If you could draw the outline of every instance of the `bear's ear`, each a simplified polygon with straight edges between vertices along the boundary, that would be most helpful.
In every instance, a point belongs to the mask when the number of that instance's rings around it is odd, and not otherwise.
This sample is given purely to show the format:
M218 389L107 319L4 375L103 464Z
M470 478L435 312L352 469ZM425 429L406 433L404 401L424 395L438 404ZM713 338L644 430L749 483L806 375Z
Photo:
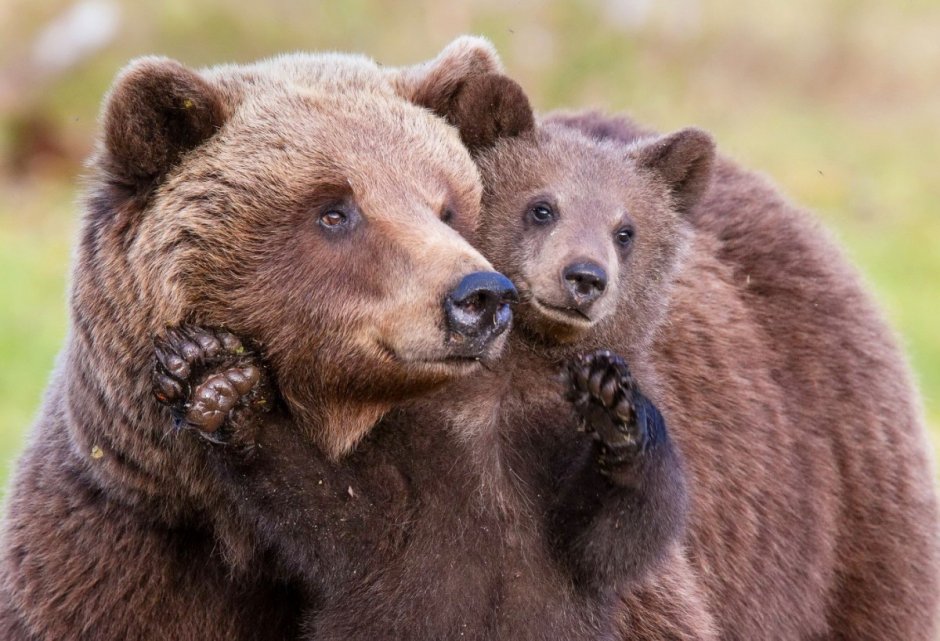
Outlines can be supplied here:
M715 157L715 143L711 136L705 131L695 128L687 128L677 132L657 138L649 142L639 143L633 150L632 155L638 166L656 172L668 185L673 195L675 208L681 213L685 213L695 204L705 191L710 181Z
M484 38L475 36L462 36L455 39L432 60L425 63L396 70L395 84L400 94L406 99L439 113L439 106L446 105L464 82L471 77L485 74L502 72L502 64L492 44Z
M132 184L150 184L164 176L179 160L181 156L211 138L226 120L225 109L220 92L195 72L174 61L163 58L149 57L134 61L120 73L105 101L102 118L105 167L117 178Z
M471 78L464 82L442 111L436 112L457 128L464 144L472 154L476 154L495 145L498 140L533 134L535 129L534 114L528 99L520 85L510 78L501 74L486 74Z
M430 110L458 128L464 143L473 153L493 145L498 138L520 135L534 129L534 117L528 100L520 86L502 73L502 65L491 43L480 37L462 36L451 43L433 60L425 64L401 70L396 82L400 93L409 100Z

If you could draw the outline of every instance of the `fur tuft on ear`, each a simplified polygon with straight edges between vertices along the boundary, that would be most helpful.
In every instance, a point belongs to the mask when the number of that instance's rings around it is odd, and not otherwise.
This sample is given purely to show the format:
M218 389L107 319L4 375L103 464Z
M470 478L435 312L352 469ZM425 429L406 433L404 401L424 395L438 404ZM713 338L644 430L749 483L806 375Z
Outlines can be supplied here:
M406 99L440 114L439 106L446 105L467 79L484 74L502 72L502 65L494 46L485 38L465 35L457 38L448 45L431 61L421 64L397 70L397 77L393 81L399 93Z
M492 44L484 38L472 36L461 36L448 45L435 59L427 63L395 71L393 82L400 95L420 106L425 107L458 128L464 143L472 153L491 146L500 138L517 136L534 129L534 116L528 100L520 86L502 73L502 65Z
M692 208L708 187L711 177L716 152L714 140L706 131L696 128L686 128L672 134L666 135L647 142L640 142L632 149L632 154L638 166L656 172L668 185L673 195L675 208L682 214Z
M105 102L103 113L103 131L106 168L120 179L135 183L147 183L158 180L175 165L183 154L198 146L214 135L226 119L225 108L218 91L197 73L172 60L154 57L135 60L118 76Z

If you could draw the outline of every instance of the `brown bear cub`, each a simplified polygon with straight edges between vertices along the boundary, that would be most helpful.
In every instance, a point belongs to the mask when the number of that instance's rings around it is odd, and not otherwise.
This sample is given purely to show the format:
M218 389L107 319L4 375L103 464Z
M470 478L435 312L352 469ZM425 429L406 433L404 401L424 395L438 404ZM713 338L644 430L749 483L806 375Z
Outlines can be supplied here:
M661 325L648 346L634 339L625 348L616 337L630 334L634 311L622 301L612 326L599 322L589 335L625 355L643 389L661 409L686 462L691 502L685 557L673 556L648 585L625 595L621 626L625 638L700 638L711 634L734 639L936 639L940 595L937 504L922 413L903 355L859 277L812 217L785 201L767 181L717 157L711 183L694 202L674 193L687 239ZM467 82L448 100L429 105L456 125L476 157L484 182L484 215L474 244L517 284L526 303L517 310L518 327L536 343L564 343L569 330L584 324L577 314L564 315L569 251L607 269L593 234L613 232L611 222L596 223L608 187L597 181L604 171L586 163L572 164L570 145L600 148L607 154L632 155L657 137L636 123L593 115L547 117L535 128L518 84L494 75ZM525 225L534 202L555 205L547 226ZM640 226L632 240L635 251L651 240ZM643 274L658 271L635 262Z
M688 215L697 239L715 258L689 280L701 284L704 272L712 282L702 295L678 297L670 316L671 337L664 333L654 353L661 372L677 384L677 411L665 411L698 485L693 491L690 550L715 617L726 638L912 639L930 641L937 639L940 608L940 562L935 485L922 411L904 356L861 279L813 216L789 203L767 179L746 170L728 158L718 157L712 186ZM730 355L743 363L759 359L772 368L777 401L767 389L760 395L781 422L779 429L760 430L757 411L748 423L727 422L743 402L727 391L732 378L722 372ZM597 141L617 142L628 147L654 134L646 127L627 118L588 112L548 116L546 125L570 127ZM715 331L707 342L700 326L705 312L739 333L731 337ZM721 279L737 290L736 312L719 309ZM710 375L695 393L688 382L707 366ZM753 359L747 335L757 330L760 340L758 359ZM752 382L741 391L753 395L763 386L750 374ZM708 427L726 422L727 437ZM633 621L644 618L644 608L634 608ZM724 390L709 389L719 379ZM734 430L749 440L739 442ZM748 465L739 455L748 451Z
M299 590L273 574L262 553L235 567L217 541L250 539L230 551L251 547L250 532L223 531L231 505L212 468L213 449L192 431L174 429L172 413L152 398L153 336L180 326L181 359L164 352L162 363L177 377L192 373L192 354L251 353L225 333L184 335L186 323L226 327L258 341L276 379L264 380L250 364L222 382L240 390L273 384L295 417L283 437L315 444L325 467L363 438L380 415L399 402L481 369L497 355L505 341L514 289L462 236L476 225L481 189L477 170L455 131L400 92L398 73L355 55L293 55L253 65L194 71L168 59L146 58L131 64L116 80L103 108L102 126L72 280L70 332L30 442L19 463L8 495L0 555L0 638L138 640L149 639L285 639L297 634ZM449 70L473 69L479 56L472 42L459 41L442 58ZM178 393L170 378L159 379L164 394Z
M699 130L686 130L622 152L617 146L593 144L574 132L551 140L517 168L543 168L551 157L556 172L545 179L561 191L522 193L530 202L517 213L497 207L489 197L501 188L514 195L517 184L491 185L481 234L514 247L510 267L563 262L559 273L515 272L531 313L522 312L523 331L509 338L508 355L490 370L462 380L459 386L393 411L351 452L335 463L297 435L300 431L269 390L263 406L276 408L271 413L258 412L259 387L250 385L267 366L263 345L256 361L237 348L207 371L194 342L239 344L238 338L192 327L158 345L157 394L174 407L180 422L223 441L216 449L221 486L230 493L236 530L256 530L264 545L307 585L308 610L304 627L316 639L386 638L577 639L615 638L617 596L637 586L672 554L684 520L686 505L683 471L662 414L640 389L624 358L602 347L607 344L632 355L647 347L666 306L685 239L681 217L707 185L713 151L712 139ZM557 236L552 232L562 193L582 217ZM174 376L167 360L197 364L195 376ZM567 390L556 383L563 367Z
M702 636L714 629L724 639L936 639L940 583L936 494L922 414L903 355L856 273L812 217L785 201L766 180L718 157L710 187L684 213L689 242L679 266L665 319L649 350L627 355L636 376L664 414L684 457L690 479L691 508L685 559L676 556L649 585L626 596L622 620L625 638L672 638L676 627ZM588 215L577 200L595 192L559 178L559 142L576 136L602 147L614 146L629 155L656 135L633 122L590 114L548 117L533 131L517 85L503 77L468 81L439 111L460 127L465 142L475 151L484 181L483 231L474 243L531 298L541 298L545 283L539 273L558 273L565 265L543 249L529 254L531 232L518 222L531 194L556 193L562 209L549 234L572 249L585 243L564 239ZM539 336L563 338L565 332L551 329L560 319L550 305L523 305L517 315L520 327ZM681 592L663 593L677 584L685 587Z

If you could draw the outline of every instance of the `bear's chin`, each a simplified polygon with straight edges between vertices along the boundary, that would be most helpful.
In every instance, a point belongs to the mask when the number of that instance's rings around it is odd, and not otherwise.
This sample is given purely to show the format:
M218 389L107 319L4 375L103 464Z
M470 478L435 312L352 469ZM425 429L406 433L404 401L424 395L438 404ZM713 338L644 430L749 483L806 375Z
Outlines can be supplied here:
M415 360L402 362L402 366L409 378L428 383L438 383L442 384L454 379L473 374L481 368L484 361L483 357L477 358L459 357L455 356L436 360Z
M378 347L385 361L402 370L403 377L421 380L426 378L441 379L446 383L451 379L468 375L496 362L503 353L509 331L502 331L475 343L470 343L452 336L442 345L435 349L397 349L387 342L379 341Z
M539 339L544 342L568 344L579 341L587 334L594 330L598 323L598 319L593 319L574 311L548 305L533 298L529 301L526 311L518 314L519 324L528 334Z
M548 347L554 344L566 345L579 342L594 328L594 323L585 321L575 322L552 315L547 315L536 312L528 315L525 319L520 319L519 326L523 333Z

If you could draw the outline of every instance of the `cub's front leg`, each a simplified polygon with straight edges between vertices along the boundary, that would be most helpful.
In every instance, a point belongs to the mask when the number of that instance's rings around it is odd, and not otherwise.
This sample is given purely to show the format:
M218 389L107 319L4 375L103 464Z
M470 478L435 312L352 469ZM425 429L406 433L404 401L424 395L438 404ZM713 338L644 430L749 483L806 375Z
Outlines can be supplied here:
M550 525L557 552L570 568L576 582L586 588L601 592L617 589L638 580L661 560L669 547L681 533L687 509L687 495L681 461L673 447L664 418L652 402L642 394L624 359L608 351L598 351L577 357L566 367L566 377L579 428L590 435L590 442L572 456L573 461L562 483Z
M654 404L642 394L625 361L620 357L606 350L581 355L568 364L567 375L569 386L568 398L573 403L582 428L594 437L601 449L597 460L599 472L610 477L613 484L626 486L630 485L636 472L643 472L644 454L661 445L670 446L664 418Z

